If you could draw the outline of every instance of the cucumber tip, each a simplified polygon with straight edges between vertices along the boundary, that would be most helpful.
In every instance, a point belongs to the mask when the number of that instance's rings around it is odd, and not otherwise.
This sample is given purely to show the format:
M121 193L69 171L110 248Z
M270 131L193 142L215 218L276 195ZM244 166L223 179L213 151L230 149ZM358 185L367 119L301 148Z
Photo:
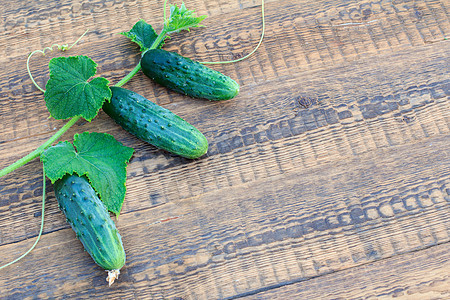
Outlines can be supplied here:
M109 284L110 287L114 282L115 280L119 278L120 270L106 270L107 273L108 271L108 275L106 279L106 280Z

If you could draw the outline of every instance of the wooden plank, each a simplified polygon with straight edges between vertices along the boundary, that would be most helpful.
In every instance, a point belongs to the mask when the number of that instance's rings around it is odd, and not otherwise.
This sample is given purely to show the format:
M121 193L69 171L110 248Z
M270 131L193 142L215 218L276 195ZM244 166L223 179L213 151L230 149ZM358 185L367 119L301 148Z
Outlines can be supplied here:
M119 229L123 236L128 258L123 276L114 289L119 289L121 297L151 298L178 297L199 299L231 297L287 282L307 279L351 268L405 253L449 242L450 181L447 140L444 135L415 144L414 149L407 145L374 151L356 158L327 164L305 171L275 176L243 185L205 193L200 196L122 215L118 223ZM70 287L77 286L76 294L80 296L94 294L100 297L111 294L102 284L105 274L101 269L94 266L91 260L76 241L72 230L64 229L47 234L32 255L0 275L0 289L6 293L22 297L39 294L55 297L70 296L72 291ZM5 257L18 256L30 242L25 241L1 246ZM64 285L46 282L55 277ZM57 206L52 197L47 206ZM434 161L433 167L424 161ZM26 283L18 287L14 282Z
M192 161L175 157L137 140L119 128L103 113L92 123L80 122L63 137L69 140L75 132L90 131L108 132L127 145L136 148L136 153L128 168L127 194L119 225L128 252L128 263L118 285L111 290L104 289L104 274L80 248L57 208L50 183L44 239L28 259L0 274L0 288L11 299L29 297L55 298L66 297L160 298L164 297L215 298L236 297L288 282L306 281L326 282L325 274L356 271L387 258L431 247L441 249L449 240L449 188L448 135L450 130L448 58L450 26L447 1L345 1L274 1L266 1L267 33L263 45L253 57L238 64L212 67L235 78L241 85L241 92L237 99L225 102L209 102L194 100L169 92L140 75L126 86L177 113L203 131L211 143L207 157ZM91 56L99 65L99 73L115 83L137 63L137 50L124 37L113 34L128 29L141 17L153 24L160 24L162 1L102 1L70 1L42 9L39 1L11 2L1 7L0 86L0 169L35 148L62 126L63 122L49 119L41 93L31 85L23 65L29 51L49 45L55 40L74 41L87 28L96 28L69 55L82 53ZM188 3L201 14L208 14L207 27L182 34L169 41L165 48L199 60L221 60L239 57L251 50L260 35L259 0L197 1ZM37 160L0 180L0 246L3 262L22 253L37 234L42 191L40 165ZM31 64L41 86L46 82L46 61L36 57ZM408 278L422 286L424 273L418 270ZM394 262L402 269L406 264L400 256ZM437 261L446 262L444 252L438 251ZM280 291L280 296L298 291L294 288ZM375 296L381 291L373 286Z
M234 298L245 299L373 299L445 299L450 298L450 255L448 243L420 251L397 256L378 261L368 266L364 265L344 271L310 279L299 283L286 283L282 286L260 292L250 296L238 295Z
M206 192L243 184L247 182L318 166L375 150L410 143L438 135L449 133L450 104L447 100L448 84L444 71L439 76L439 65L445 63L446 57L442 55L443 47L427 46L421 49L386 56L385 59L375 58L330 69L273 82L269 86L259 85L254 89L242 91L239 99L225 104L187 101L183 104L169 104L165 106L179 114L204 132L210 143L208 154L203 160L190 161L169 155L137 140L125 132L103 113L93 123L81 122L64 136L69 139L76 131L97 131L110 133L127 145L136 148L136 153L128 168L128 192L123 213L146 208L163 203L194 197ZM38 228L33 225L31 232L23 231L23 219L18 222L16 211L10 207L19 206L23 217L29 215L29 223L33 223L33 215L39 208L39 190L40 172L29 172L40 167L37 163L4 178L3 209L0 214L5 223L1 225L4 243L13 242L36 234ZM46 139L48 135L39 135L32 138L2 144L0 155L10 162L35 148ZM315 95L322 102L308 109L301 108L298 103L301 92L292 95L295 82L308 80L307 85L316 87ZM418 56L414 72L406 63L414 53ZM354 82L355 77L367 78L364 82ZM382 81L377 79L382 74L390 74ZM57 222L53 228L62 228L63 224ZM30 175L36 184L29 184ZM36 196L24 202L28 195ZM272 84L277 86L276 91L271 88ZM429 78L430 72L434 72L434 76ZM391 63L394 58L398 63Z
M414 8L397 7L386 2L386 7L372 8L376 12L367 20L378 21L366 24L376 28L360 26L350 19L348 11L354 11L355 3L341 4L325 5L320 2L296 2L298 3L283 2L281 8L278 2L268 2L267 14L268 32L263 47L255 57L239 64L239 69L252 71L240 74L234 65L213 67L229 74L244 86L267 81L274 78L310 70L314 70L369 56L375 56L380 53L381 46L366 47L357 51L359 57L354 57L356 50L353 40L371 43L372 36L366 30L389 32L394 36L406 35L411 38L395 43L392 37L382 35L376 38L380 44L391 45L386 51L396 51L418 45L431 45L422 41L421 35L415 28L415 23L408 19L395 23L388 18L401 12L408 15L414 13ZM8 36L13 40L7 43L10 48L4 57L12 57L8 64L2 65L0 81L4 96L8 98L9 110L3 113L5 130L11 138L23 137L27 134L16 130L12 134L7 132L13 128L10 123L17 119L24 121L21 131L46 132L45 127L40 128L48 115L43 104L40 93L35 90L28 79L24 65L26 56L29 52L52 44L52 30L70 37L62 41L75 40L88 25L95 27L103 25L104 19L98 19L100 24L93 23L94 19L89 19L87 24L80 24L74 31L73 24L57 23L59 30L43 25L36 34L26 34L30 39L24 39L20 34ZM217 57L217 53L231 50L218 48L209 40L227 36L229 32L224 31L224 25L216 27L211 25L224 23L225 18L227 26L237 32L243 32L247 34L231 44L242 45L241 41L254 40L246 43L242 53L247 52L253 47L259 34L259 25L252 26L249 30L249 24L258 23L259 7L241 10L236 7L233 12L223 15L211 15L210 25L206 32L202 29L183 35L169 42L167 50L180 50L182 54L202 60L215 60L230 57ZM116 24L121 24L120 28L105 27L100 37L95 33L89 34L73 54L83 53L92 57L99 64L101 74L115 82L133 68L137 60L136 48L126 41L124 37L113 34L127 29L131 26L129 18L118 14ZM432 2L424 8L421 22L430 23L430 30L436 31L442 27L440 41L436 35L436 42L443 42L448 33L448 18L437 12L446 3ZM163 104L173 101L187 101L182 97L174 97L168 94L162 89L158 89L152 94L148 87L149 81L142 77L129 87L152 99L156 96L158 102ZM150 6L151 11L144 10L146 19L153 24L159 24L158 3ZM46 79L46 69L43 61L35 66L38 82L43 85ZM33 39L40 34L44 35L48 42L40 44ZM332 56L332 60L326 59L329 55L327 48L342 54ZM33 91L27 100L22 100L25 91ZM38 13L48 13L44 10L36 11L37 19L46 19ZM320 23L311 19L316 10ZM89 10L92 6L84 5L82 9ZM133 14L141 8L133 6ZM205 45L209 46L193 48L192 45ZM282 35L279 28L286 30ZM305 40L310 46L306 49ZM290 49L302 49L297 52ZM250 22L243 22L247 17ZM15 53L21 55L14 58Z

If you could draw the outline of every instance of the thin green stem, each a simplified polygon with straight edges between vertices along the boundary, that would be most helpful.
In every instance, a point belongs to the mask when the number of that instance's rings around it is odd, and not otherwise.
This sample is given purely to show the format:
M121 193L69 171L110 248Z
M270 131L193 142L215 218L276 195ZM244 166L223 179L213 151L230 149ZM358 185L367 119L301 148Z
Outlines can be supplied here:
M0 269L2 269L11 265L15 263L23 258L31 252L35 247L39 241L43 231L44 223L45 204L46 186L46 182L45 171L43 171L43 190L41 216L41 224L39 233L36 240L29 250L27 251L18 258L8 263L1 266L0 265Z
M163 10L163 11L164 16L163 14L164 21L164 25L167 19L166 16L166 8L168 0L165 0Z
M125 84L130 80L140 71L141 67L140 61L132 71L123 78L117 83L113 86L119 87L123 86ZM142 57L148 50L155 49L156 49L165 37L167 32L163 29L152 44L151 47L142 53Z
M238 59L228 61L208 62L199 62L202 64L225 64L238 62L246 59L256 52L262 43L265 33L265 21L264 4L264 0L262 0L262 9L261 7L262 15L262 30L260 39L257 45L250 53L245 56Z
M31 58L34 54L38 52L42 52L44 54L45 49L48 49L52 50L53 44L52 47L50 47L44 48L44 50L36 50L30 53L30 55L28 56L26 65L29 76L36 88L38 88L41 92L45 93L45 90L39 86L32 76L29 64Z
M73 44L66 49L63 49L64 52L64 50L68 50L70 49L74 46L88 33L89 29L87 29Z
M119 87L123 86L125 84L136 74L140 71L141 67L140 62L139 62L132 71L123 78L117 83L113 86Z
M156 49L160 44L166 36L167 32L164 28L162 30L155 40L152 44L150 48L147 51L152 49ZM142 53L145 54L145 53L146 52Z
M45 149L49 147L55 142L73 125L82 117L78 116L71 119L49 139L35 150L7 167L1 170L0 171L0 177L1 177L13 171L22 166L41 155Z

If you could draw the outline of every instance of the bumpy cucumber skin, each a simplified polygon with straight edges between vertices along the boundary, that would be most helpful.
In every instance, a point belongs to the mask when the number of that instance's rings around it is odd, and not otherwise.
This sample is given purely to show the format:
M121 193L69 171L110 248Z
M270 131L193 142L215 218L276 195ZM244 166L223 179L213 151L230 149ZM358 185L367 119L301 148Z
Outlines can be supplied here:
M161 85L180 93L196 98L202 98L210 100L228 100L234 98L239 92L239 86L233 79L190 59L173 52L169 52L161 49L154 49L146 52L141 60L141 66L145 75Z
M205 154L208 149L208 143L204 135L192 125L187 122L170 111L153 103L142 96L132 91L123 88L115 87L111 87L112 97L109 103L105 102L103 109L108 115L127 131L133 134L137 137L157 147L186 158L195 159Z
M124 266L126 257L122 242L121 237L105 206L98 197L95 191L91 186L86 178L75 175L66 175L61 179L56 181L54 185L55 195L58 201L60 209L63 211L69 223L86 250L97 264L105 270L119 270Z

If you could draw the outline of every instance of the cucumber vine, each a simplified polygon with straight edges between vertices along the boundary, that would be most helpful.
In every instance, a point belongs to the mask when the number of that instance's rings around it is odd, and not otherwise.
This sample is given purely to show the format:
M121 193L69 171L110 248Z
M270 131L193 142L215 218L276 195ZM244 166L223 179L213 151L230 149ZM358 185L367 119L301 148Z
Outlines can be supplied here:
M7 167L1 170L0 171L0 177L5 175L26 164L32 160L40 156L44 150L50 146L56 141L73 125L82 117L76 116L70 120L48 140L34 151ZM164 26L161 32L156 37L148 48L141 42L131 39L135 42L141 45L142 56L147 50L154 49L161 47L164 40L173 33L178 32L182 29L189 30L189 28L184 23L179 24L179 15L172 16L168 18L166 16L166 7L168 0L165 0L164 5ZM39 52L45 55L45 50L49 50L52 51L55 46L62 51L65 51L70 49L81 40L81 38L89 31L86 31L79 39L70 46L66 44L62 45L54 44L41 50L34 51L28 56L27 63L27 69L30 77L33 83L40 91L45 92L35 81L31 73L29 66L29 61L33 54ZM250 53L245 56L235 60L214 62L199 62L203 64L222 64L238 62L248 58L257 51L263 40L265 32L264 0L262 0L262 31L260 39L257 45ZM121 87L134 77L141 69L140 61L133 70L117 83L113 86ZM186 17L191 27L201 27L200 23L206 16L198 17L192 16L193 11L188 11L190 12ZM175 9L177 6L171 6L171 14L179 12L186 14L186 9L183 3L180 9ZM173 20L178 21L178 25L183 27L173 27L174 23L177 24ZM148 23L150 28L149 30L154 31ZM143 34L148 34L148 32L143 32ZM125 35L127 33L121 33ZM135 26L140 23L138 22Z
M67 141L51 146L81 118L85 119L90 122L97 114L102 105L111 98L111 90L109 86L109 81L101 77L92 78L96 72L96 64L89 58L85 56L59 57L51 59L49 64L50 76L45 89L39 86L33 77L29 66L30 60L34 54L50 51L55 47L62 51L69 50L81 40L89 31L85 31L71 46L54 44L41 50L32 51L27 59L27 70L32 83L43 93L50 115L56 119L70 119L67 123L45 142L35 150L0 171L0 178L40 156L43 164L43 186L41 224L39 233L36 240L30 249L18 258L0 267L2 269L20 260L33 250L41 237L44 225L46 176L54 183L65 175L75 173L80 176L86 175L90 183L105 204L108 210L119 215L125 195L126 164L133 154L133 149L124 146L108 134L94 133L75 134L73 145ZM164 0L164 17L162 31L157 35L152 26L141 20L136 23L130 31L121 33L139 45L143 56L149 50L161 48L168 37L181 31L203 26L201 23L207 16L197 16L195 12L187 9L183 2L180 7L170 4L170 14L167 18L166 8L168 0ZM264 0L262 0L262 31L260 39L257 45L249 54L236 60L216 62L200 62L204 64L217 64L232 63L244 60L253 54L261 44L265 33ZM140 61L133 70L113 86L121 87L134 77L140 70Z
M109 177L102 181L104 175L104 169L111 161L106 164L101 162L93 165L94 169L98 169L103 172L97 176L92 176L87 169L84 161L80 161L79 167L75 167L67 162L73 160L69 157L81 157L78 153L73 153L74 148L66 141L51 147L62 135L82 117L89 121L93 119L105 100L109 101L112 93L107 85L108 81L104 78L98 77L88 82L89 78L95 74L96 64L89 58L82 56L53 58L49 63L50 77L45 90L39 86L33 78L29 66L30 59L34 54L39 52L45 55L46 50L53 51L53 46L62 51L70 50L88 32L86 31L72 46L54 44L41 50L34 51L27 57L27 71L33 83L40 91L44 92L46 103L53 118L60 119L72 118L51 137L34 151L10 165L0 171L0 178L40 156L47 152L43 159L44 167L44 181L41 229L36 241L28 251L18 258L0 267L2 269L20 260L33 250L41 236L44 224L45 202L45 177L47 176L54 182L66 174L76 173L80 176L87 175L96 192L101 195L114 188L110 183L115 181L117 187L125 187L126 172L124 172L126 166L114 167L109 173ZM166 36L170 33L182 30L187 30L191 27L199 27L199 23L206 17L196 17L193 11L187 11L183 3L180 9L171 9L173 22L166 23L171 26L172 31L164 30L153 41L148 49L154 49L159 46ZM98 142L103 139L109 140L109 143L118 143L109 155L103 151L103 155L98 155L99 158L109 157L114 161L117 157L117 153L124 153L121 160L126 163L132 155L132 149L123 146L111 136L106 134L98 134L92 138L92 134L84 133L79 137L84 136L84 142L76 146L78 151L85 145L89 145L89 149L96 148L100 151L110 147ZM88 105L80 111L74 107L76 113L68 111L74 115L61 115L61 111L67 112L66 106L61 109L59 101L55 101L54 110L48 100L54 98L58 99L62 94L66 104L72 102L73 93L74 87L91 85L96 80L94 89L97 93L85 95L87 101L95 100L96 104L93 108ZM111 195L116 198L110 204L106 201L107 208L118 215L125 196L125 191L123 190L117 195ZM140 69L136 68L114 86L122 86L132 78ZM48 172L50 163L60 163L66 159L66 165L61 169L56 168L57 172ZM111 180L119 169L121 179ZM108 96L103 92L98 92L99 88L104 91L105 86L109 92ZM52 153L56 152L57 161ZM180 23L183 19L188 22ZM67 149L61 151L62 146ZM83 68L78 72L77 68ZM77 134L74 141L77 142ZM105 196L101 200L105 202ZM67 70L71 70L66 74Z
M160 34L153 40L151 46L146 50L155 49L160 46L161 42L171 34L183 30L189 30L190 27L200 27L200 22L207 16L196 17L194 12L186 9L183 2L180 9L175 5L171 5L171 16L164 21L164 27ZM42 154L44 150L57 140L74 124L81 118L81 113L75 116L53 136L34 151L28 155L9 166L1 170L0 171L0 177L5 175L24 165ZM116 84L113 86L120 87L127 83L140 69L140 62L127 76L126 76ZM46 49L36 51L45 54L45 50L48 49L52 50L53 47L56 46L63 51L67 50L74 45L69 47L65 45L60 46L55 44L50 47L45 48ZM47 93L48 91L39 87L34 80L32 80L38 89ZM65 118L56 118L59 119L67 119ZM50 63L53 61L56 59L52 59ZM29 73L32 79L31 72Z

